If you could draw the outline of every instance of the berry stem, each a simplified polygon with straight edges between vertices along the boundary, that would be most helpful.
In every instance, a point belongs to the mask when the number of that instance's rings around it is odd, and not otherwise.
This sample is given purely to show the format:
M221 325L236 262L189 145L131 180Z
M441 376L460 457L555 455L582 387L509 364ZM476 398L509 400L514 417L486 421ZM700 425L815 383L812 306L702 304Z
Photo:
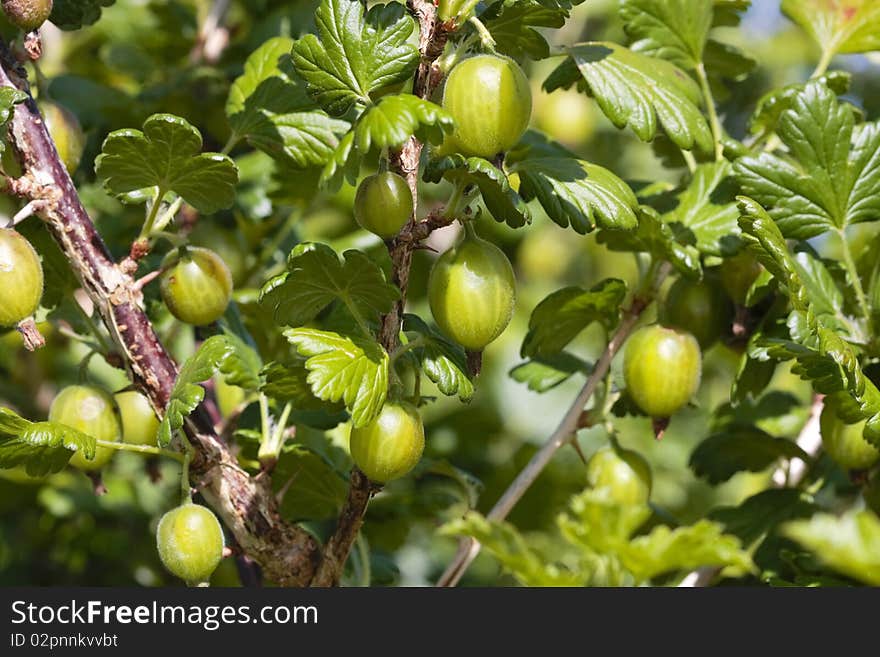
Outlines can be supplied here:
M163 456L177 461L183 464L185 457L184 453L179 452L146 445L136 445L125 443L100 440L96 440L96 446L104 448L141 454L151 456Z

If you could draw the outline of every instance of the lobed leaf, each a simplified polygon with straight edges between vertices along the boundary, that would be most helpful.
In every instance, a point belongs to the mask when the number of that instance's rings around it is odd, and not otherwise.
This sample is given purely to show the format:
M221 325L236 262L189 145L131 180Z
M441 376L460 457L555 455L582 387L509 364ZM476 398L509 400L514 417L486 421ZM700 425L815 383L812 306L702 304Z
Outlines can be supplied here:
M416 315L406 314L403 318L403 325L408 334L413 333L410 339L418 339L423 345L415 349L415 353L425 374L438 388L444 395L451 396L458 395L461 400L466 402L471 400L475 391L474 384L468 371L466 354L460 346L449 340L440 332L429 326Z
M389 357L378 343L364 338L352 338L328 331L306 328L285 330L285 335L301 356L307 358L305 365L309 372L307 380L315 396L329 402L343 402L351 414L353 426L360 427L367 425L378 415L387 398L389 379Z
M108 193L121 196L147 189L154 189L163 193L174 192L199 211L211 213L231 206L234 200L238 174L235 164L228 156L217 153L201 153L202 139L198 130L184 119L170 114L155 114L144 121L143 130L125 129L110 133L104 142L101 154L96 161L96 174L103 179Z

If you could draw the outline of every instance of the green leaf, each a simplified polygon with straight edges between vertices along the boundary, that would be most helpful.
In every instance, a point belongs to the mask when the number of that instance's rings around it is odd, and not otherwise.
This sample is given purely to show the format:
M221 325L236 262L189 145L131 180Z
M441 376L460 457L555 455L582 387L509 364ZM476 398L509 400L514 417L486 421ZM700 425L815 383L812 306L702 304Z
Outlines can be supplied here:
M308 34L294 43L293 58L297 73L306 81L309 94L332 115L342 115L355 104L370 105L370 93L409 79L419 61L418 49L408 41L415 26L414 21L406 14L402 5L395 3L374 6L365 16L363 4L357 0L323 0L316 14L317 35Z
M590 92L605 115L619 128L630 127L643 142L653 140L661 126L673 142L681 149L709 152L713 146L713 137L708 124L700 109L702 98L699 86L683 71L671 63L653 58L610 42L596 42L578 45L568 49L569 58L560 65L543 84L548 93L556 88L572 86L582 76Z
M5 125L11 117L15 105L25 101L29 97L25 93L17 89L10 87L2 87L0 90L0 126Z
M389 374L389 359L387 353L374 341L361 338L351 338L331 332L305 328L285 330L285 335L300 355L307 358L305 367L309 370L308 381L316 398L332 402L343 401L352 415L352 422L355 427L361 427L370 423L378 414L384 404L388 392Z
M736 507L721 507L711 511L710 518L724 525L727 532L736 536L747 545L751 545L776 528L780 524L793 519L809 517L818 509L805 493L797 489L784 488L766 490L750 497Z
M94 438L62 424L47 422L33 423L19 416L9 409L0 407L0 468L5 469L23 466L28 475L37 477L61 471L68 463L74 453L80 450L87 461L94 458L96 447Z
M735 200L735 185L731 177L732 167L726 160L718 163L701 164L693 174L689 185L678 197L678 207L662 216L665 223L671 224L680 239L682 232L687 232L688 242L696 246L701 253L718 256L733 253L738 246L737 236L739 232L738 223L739 212Z
M473 184L478 187L488 211L498 222L505 222L514 229L531 222L531 214L525 202L510 185L507 175L488 161L478 157L468 157L456 154L430 160L424 171L423 177L426 182L438 183L442 178L461 185Z
M851 512L839 517L828 514L817 514L808 520L793 521L785 525L783 530L786 535L810 550L822 561L832 568L853 578L872 586L880 586L880 519L870 511Z
M291 252L288 262L288 271L272 279L262 288L261 301L273 310L276 321L281 325L300 326L309 322L331 303L337 300L342 302L354 318L360 322L373 319L379 314L389 311L400 295L396 287L387 283L381 269L365 253L355 250L346 251L343 255L343 260L327 245L319 243L305 243L299 245Z
M855 127L853 115L849 107L840 103L833 91L819 80L806 85L803 92L794 97L792 108L783 112L778 127L778 135L791 152L791 159L767 153L738 159L735 166L744 193L761 203L777 223L784 236L789 238L808 239L832 230L843 231L847 226L880 218L880 124L870 123Z
M316 107L313 100L307 95L303 85L294 78L290 56L293 40L287 37L277 37L268 40L247 59L244 72L232 85L226 107L226 112L235 135L248 140L251 145L276 158L287 160L294 165L302 168L326 164L339 144L339 137L351 128L347 122L332 118Z
M540 393L550 390L563 383L577 373L588 375L592 372L592 365L565 351L553 355L533 359L515 367L509 372L509 376L518 382L526 384L530 390Z
M613 496L608 488L589 488L571 498L568 509L557 517L557 524L564 538L571 544L596 553L619 555L628 545L630 537L651 515L651 509L645 504L630 504L622 505L615 501Z
M54 0L52 12L48 20L62 30L78 30L85 26L93 24L100 19L103 7L108 7L114 4L116 0Z
M439 533L444 536L463 537L471 537L480 542L485 550L496 558L507 571L525 586L581 586L585 583L583 576L550 562L542 555L529 546L519 532L509 523L489 520L475 511L470 511L463 517L447 523L440 528Z
M744 239L755 256L787 291L794 310L789 317L788 324L791 340L769 338L763 339L749 355L754 358L797 359L793 372L812 382L815 389L824 394L845 391L854 399L867 421L864 436L867 441L880 447L880 392L872 381L866 377L860 366L858 356L851 345L835 330L827 327L813 310L809 293L800 278L797 267L778 226L761 206L748 197L740 197L740 225Z
M536 198L549 217L564 229L570 225L579 234L585 234L598 227L628 230L635 228L638 223L636 215L638 201L629 186L613 173L603 167L573 158L532 156L521 159L512 159L511 169L520 176L519 194L526 202Z
M347 480L327 458L306 446L296 443L285 445L273 473L273 480L284 486L290 484L291 488L283 497L280 508L283 517L292 521L326 519L335 517L344 504L348 489Z
M344 405L338 402L330 403L317 398L314 394L308 381L309 372L305 365L305 359L297 359L283 363L272 362L261 371L265 382L260 390L269 397L282 403L291 403L294 409L291 416L293 423L302 424L324 430L331 429L347 419Z
M549 356L561 352L581 331L594 322L601 322L610 328L616 323L627 291L625 282L615 279L606 279L589 290L578 287L567 287L553 293L540 302L531 315L529 323L529 329L520 351L523 357Z
M219 371L224 372L227 382L239 386L238 381L248 384L252 389L256 388L251 379L255 366L258 377L259 369L257 355L233 335L216 335L205 341L195 353L182 366L176 380L159 430L158 441L160 446L167 446L171 441L175 433L182 428L186 417L192 413L204 399L205 389L199 384L211 378Z
M752 134L759 135L772 133L776 130L780 119L784 112L792 108L797 97L804 92L808 82L803 83L796 83L772 90L760 98L748 125ZM849 91L851 80L851 74L841 71L833 71L815 79L837 94L842 95Z
M101 154L96 161L96 171L109 193L120 196L149 188L157 189L165 193L174 192L201 212L210 213L232 206L238 177L237 169L230 157L217 153L201 153L202 139L198 130L184 119L170 114L156 114L146 120L142 131L131 129L118 130L110 134L104 142Z
M355 144L361 155L365 155L373 148L380 149L400 147L414 135L423 142L441 144L444 134L451 131L453 127L453 120L451 115L436 104L410 94L394 94L382 97L376 104L369 107L360 117L355 128Z
M661 574L704 567L731 567L740 572L748 572L755 569L751 558L743 549L739 539L724 532L720 524L706 520L700 520L695 525L673 529L665 526L658 526L645 536L636 537L620 556L622 562L638 581L647 581Z
M485 25L495 40L498 51L516 59L528 58L538 60L548 57L551 51L544 35L534 28L561 28L569 14L568 3L550 3L537 0L501 0L493 3L480 15L480 19Z
M798 445L788 439L776 438L756 427L744 426L733 426L702 441L692 453L689 464L695 474L708 480L713 485L726 481L741 471L759 472L767 468L781 458L799 458L808 463L811 459Z
M835 54L848 54L868 52L880 49L880 5L874 0L847 0L843 3L839 0L782 0L782 11L793 21L803 28L826 53Z
M259 389L261 384L261 372L263 365L261 357L254 348L244 342L241 338L234 334L227 332L222 335L227 341L227 353L220 363L218 368L227 384L240 387L246 390L254 391Z
M403 319L403 324L410 340L417 339L424 345L414 350L425 374L438 388L444 395L451 396L458 395L462 401L470 401L475 391L473 382L468 372L466 353L460 346L447 339L443 334L429 326L416 315L406 314ZM410 331L415 335L409 336Z
M704 49L713 21L713 0L625 0L621 4L620 13L626 33L633 41L630 47L634 51L669 61L687 70L693 70L702 62Z
M701 271L700 255L695 247L680 243L671 226L663 221L653 208L642 206L640 210L638 229L634 231L604 230L598 234L598 242L607 245L610 250L632 252L644 252L652 254L655 258L668 261L681 273L692 278L699 278Z

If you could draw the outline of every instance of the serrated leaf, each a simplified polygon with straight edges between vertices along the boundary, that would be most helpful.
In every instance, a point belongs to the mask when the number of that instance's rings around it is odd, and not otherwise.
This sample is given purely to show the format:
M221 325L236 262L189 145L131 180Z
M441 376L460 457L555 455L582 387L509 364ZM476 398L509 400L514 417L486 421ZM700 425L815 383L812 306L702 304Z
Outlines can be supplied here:
M40 422L34 423L22 418L9 409L0 407L0 468L5 469L23 466L28 475L37 477L61 471L68 463L73 454L80 450L87 461L94 458L96 447L95 438L61 424L50 422Z
M418 49L408 41L415 26L413 19L408 16L401 5L396 3L375 6L365 14L363 4L357 0L323 0L316 14L317 35L308 34L294 43L293 58L297 73L306 81L309 93L329 114L342 115L357 103L369 105L371 93L393 84L403 82L411 76L419 60Z
M782 0L782 11L793 21L802 27L826 53L850 54L874 51L880 49L880 4L873 0Z
M453 125L452 116L436 104L410 94L394 94L385 96L363 113L355 126L355 144L361 155L367 154L371 149L398 148L414 135L425 143L441 144L445 133L451 132Z
M123 195L147 188L153 188L163 193L174 192L201 212L210 213L232 206L238 177L237 167L229 157L218 153L202 153L202 139L198 130L184 119L170 114L155 114L145 121L143 130L125 129L112 132L104 142L101 154L96 161L96 172L103 181L108 192L115 195Z
M589 290L574 286L561 289L551 294L538 304L530 317L528 330L521 349L521 356L526 357L549 356L559 353L582 331L594 322L601 322L610 328L615 324L620 315L621 308L627 292L626 283L617 279L606 279Z
M678 207L662 216L665 223L672 224L674 229L680 234L683 228L693 238L692 242L701 253L712 255L725 255L735 251L738 244L737 236L739 232L738 223L739 212L735 200L735 184L732 178L732 166L726 161L715 163L700 164L693 174L689 185L678 197Z
M339 144L339 138L351 128L348 122L332 118L318 108L306 92L303 84L294 79L290 54L294 41L287 37L275 37L267 41L249 57L245 64L245 71L232 85L226 107L226 113L235 134L272 157L283 159L301 168L326 164Z
M255 349L246 343L237 335L227 332L222 335L226 340L227 346L227 352L224 358L220 361L218 369L227 384L251 391L259 389L261 382L262 359Z
M114 4L116 0L54 0L52 11L49 20L61 30L78 30L85 26L93 24L100 19L103 7L108 7Z
M305 359L298 359L283 363L271 363L263 369L262 374L265 381L260 390L269 397L284 404L291 403L293 407L291 419L294 424L312 427L323 430L332 429L348 418L344 405L339 402L327 402L316 398L308 381L309 370L305 367Z
M485 25L496 42L497 51L517 59L528 57L534 60L544 59L550 55L550 48L544 36L536 28L561 28L569 14L568 3L551 3L534 0L502 0L493 3L480 15L480 19Z
M557 524L563 536L567 541L584 549L601 554L613 554L618 555L628 547L630 537L651 516L651 509L645 504L630 504L622 505L615 501L610 489L604 488L589 488L571 498L567 511L557 516Z
M755 135L771 133L775 131L783 112L793 107L796 98L803 93L808 82L792 84L772 90L761 97L749 122L750 131ZM852 75L843 71L833 71L815 79L837 94L842 95L849 90Z
M763 491L747 499L736 507L721 507L711 511L710 518L724 525L726 531L738 537L747 545L751 545L784 522L798 518L809 517L818 509L805 493L797 489L784 488Z
M23 92L17 89L10 87L2 87L0 90L0 125L5 125L9 120L15 105L25 101L28 96Z
M603 230L598 234L598 242L607 245L610 250L633 252L644 252L652 254L655 258L668 261L681 273L691 278L698 278L702 270L699 253L695 247L680 243L670 225L664 222L653 208L641 206L639 216L639 225L635 231Z
M371 340L343 336L336 333L314 329L300 328L285 331L285 335L301 356L306 357L306 367L309 371L308 381L315 396L326 401L336 402L343 401L351 414L353 426L359 427L369 424L378 414L385 402L388 393L389 371L389 357L381 346Z
M340 300L356 320L365 321L389 310L399 297L397 288L387 283L381 269L365 253L355 250L346 251L343 255L343 261L329 246L319 243L305 243L297 246L290 254L287 272L272 279L263 288L260 301L273 310L276 321L281 325L300 326L312 320L333 301Z
M828 514L817 514L808 520L800 520L787 523L783 529L784 534L813 552L817 558L839 572L872 586L880 586L880 519L870 511L851 512L839 517Z
M708 124L700 109L702 96L698 85L683 71L671 63L634 52L620 45L608 42L592 42L568 48L569 58L558 67L543 84L548 92L560 87L572 86L581 77L602 111L619 128L630 127L642 141L652 141L661 127L680 149L710 151L713 147L713 137Z
M573 158L533 156L528 153L521 159L511 158L511 169L520 176L519 194L526 202L536 198L552 221L564 228L571 226L577 233L586 234L598 227L631 230L638 225L636 213L638 202L632 190L617 176L603 167Z
M438 182L443 179L462 184L472 184L478 187L487 209L495 220L506 223L514 229L531 222L531 214L525 202L511 186L505 172L482 158L454 154L431 160L426 167L423 176L426 182Z
M453 396L458 395L461 400L467 402L473 397L475 389L468 371L466 354L460 346L450 341L440 332L430 327L417 316L410 314L405 314L403 320L404 329L415 334L410 338L419 340L423 345L415 349L415 353L425 374L438 388L444 395Z
M649 534L635 538L621 555L621 561L638 581L648 581L661 574L704 567L733 568L742 573L754 570L751 557L743 549L739 539L723 532L722 527L717 523L701 519L694 525L672 529L665 526L656 527Z
M793 372L812 382L815 389L824 394L846 391L858 404L864 417L867 421L864 436L868 442L880 447L880 392L872 381L865 376L853 347L834 330L827 327L813 311L808 291L804 287L780 229L760 205L748 197L740 197L740 226L745 240L753 254L788 292L793 311L787 322L791 339L768 338L761 341L749 354L756 358L797 359Z
M526 384L530 390L540 393L550 390L563 383L577 373L588 375L592 372L592 366L588 363L567 352L563 351L554 355L532 359L515 367L509 372L509 376L518 382Z
M550 563L546 558L528 545L520 533L509 523L489 520L475 511L470 511L463 517L447 523L440 528L439 533L444 536L463 537L471 537L480 542L485 550L494 556L504 568L525 586L580 586L584 584L583 576L569 571L554 563Z
M795 97L791 108L782 113L777 132L781 140L791 150L791 158L784 158L769 153L741 158L735 164L743 192L761 203L777 223L784 236L789 238L808 239L832 230L843 231L847 226L880 218L880 124L870 123L855 127L852 113L822 81L814 81L807 84L802 92Z
M620 14L626 33L633 41L630 47L634 51L667 60L687 70L693 70L702 62L704 49L713 21L713 0L626 0L621 3Z
M736 474L743 471L760 472L781 458L801 458L807 463L811 458L796 444L790 440L774 437L756 427L734 426L703 440L692 453L689 463L690 467L698 477L703 477L713 485L726 481Z
M249 377L248 372L253 364L253 357L239 351L240 340L230 335L216 335L206 340L192 356L184 362L173 387L158 434L159 446L167 446L171 441L175 433L183 427L186 417L192 413L204 399L205 389L199 384L211 378L224 367L228 370L229 383L239 380L247 381ZM224 363L229 357L232 361L228 366Z

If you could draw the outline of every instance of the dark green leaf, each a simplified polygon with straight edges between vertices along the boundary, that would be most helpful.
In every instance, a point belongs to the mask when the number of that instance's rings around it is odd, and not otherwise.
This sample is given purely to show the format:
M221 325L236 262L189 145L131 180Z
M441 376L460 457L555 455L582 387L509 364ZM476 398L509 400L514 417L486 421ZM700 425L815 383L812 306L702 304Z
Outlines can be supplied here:
M358 321L370 320L380 313L387 312L399 297L397 288L387 283L381 269L361 251L349 250L343 254L344 261L328 246L320 243L305 243L297 246L290 254L287 272L270 280L262 289L261 302L273 309L276 321L283 325L300 326L312 320L333 301L339 300Z
M616 279L608 279L588 290L578 287L568 287L553 293L543 300L534 310L529 321L529 330L524 340L520 354L525 357L547 356L559 353L582 331L593 322L601 322L607 326L613 326L619 317L623 301L626 295L626 283Z
M293 58L297 73L306 81L309 92L322 107L334 116L344 114L356 103L367 105L371 103L370 94L390 85L401 83L410 78L418 62L418 49L408 41L415 26L413 19L408 16L401 4L393 3L374 6L365 16L364 5L358 0L323 0L316 14L317 35L309 34L296 41L293 47Z
M723 507L713 510L710 515L712 519L724 525L726 531L740 538L745 545L750 545L772 531L780 524L787 521L811 516L817 508L805 493L797 489L769 489L750 497L737 507Z
M705 478L712 484L717 484L727 480L740 471L760 472L781 458L800 458L807 462L811 458L792 441L774 437L755 427L733 426L721 433L715 434L705 439L693 452L690 459L690 466L697 476Z
M114 4L116 0L55 0L49 20L61 30L77 30L96 22L101 18L102 7L108 7Z
M597 42L578 45L568 49L569 59L562 63L543 84L547 91L575 84L581 75L602 111L619 128L630 127L643 142L653 140L661 126L674 143L682 149L708 151L713 148L713 137L708 124L700 109L702 95L699 86L683 71L673 64L631 51L617 44L606 42Z
M474 395L474 386L468 371L466 354L462 348L449 340L438 331L430 327L418 317L408 313L404 318L404 329L415 334L409 338L418 340L424 344L416 349L415 353L426 376L435 384L442 393L448 396L458 395L462 401L469 401Z
M202 212L209 213L232 206L238 177L237 169L230 157L217 153L202 153L202 139L198 130L184 119L170 114L156 114L146 120L142 131L131 129L117 130L108 136L103 145L103 151L96 161L96 172L103 181L108 192L115 195L123 195L150 188L166 193L171 192L177 193L188 203Z
M509 373L510 377L521 383L525 383L529 389L535 392L542 393L554 388L566 381L573 375L577 373L588 375L592 372L592 365L563 350L560 353L545 357L536 358L515 367Z

